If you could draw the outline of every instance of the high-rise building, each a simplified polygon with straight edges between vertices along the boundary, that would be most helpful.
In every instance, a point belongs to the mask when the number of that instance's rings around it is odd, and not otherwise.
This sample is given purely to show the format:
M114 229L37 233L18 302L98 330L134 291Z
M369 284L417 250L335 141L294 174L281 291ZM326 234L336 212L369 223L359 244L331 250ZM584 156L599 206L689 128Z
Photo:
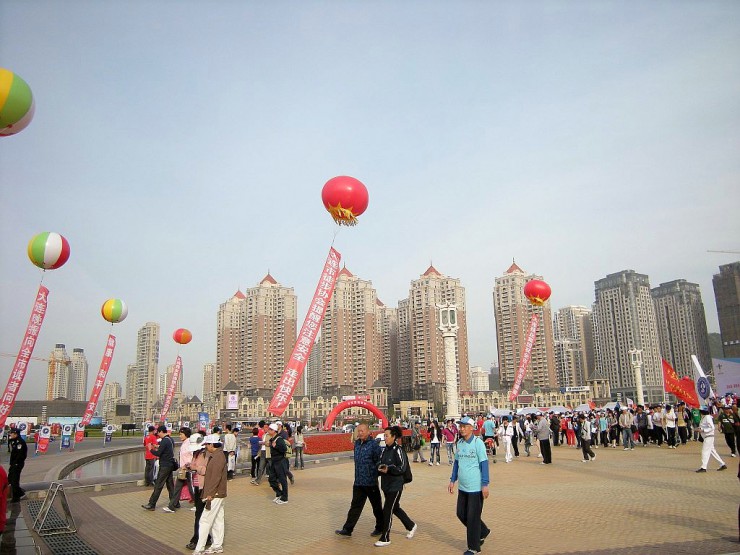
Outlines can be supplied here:
M77 401L87 401L88 362L84 353L84 349L80 348L73 348L73 352L71 358L71 370L69 384L69 399Z
M157 388L159 349L160 327L158 323L148 322L138 330L137 339L134 388L133 389L133 398L131 409L136 419L148 419L152 417L152 407L157 400Z
M380 326L381 355L380 380L382 384L387 390L392 401L399 399L398 375L398 312L397 308L387 307L378 299L378 315Z
M128 364L127 367L126 375L125 398L126 402L132 406L135 398L136 385L137 377L137 368L136 364Z
M167 365L166 372L162 376L164 384L162 396L164 398L166 395L172 382L174 374L175 364ZM182 398L182 385L184 370L185 369L181 368L177 383L175 384L174 398L178 399Z
M690 283L683 279L663 283L651 290L656 317L661 356L670 363L680 376L695 376L691 355L696 355L705 372L710 372L712 367L704 306L698 284Z
M740 261L720 266L720 273L713 276L713 285L721 335L724 358L740 358Z
M651 296L648 276L629 270L625 270L595 281L595 302L593 306L593 324L596 359L596 370L609 381L611 392L624 400L630 398L636 401L635 373L630 362L630 350L640 350L642 361L642 381L645 401L649 403L661 402L664 396L661 361L655 312Z
M247 289L246 293L237 292L231 299L221 305L218 314L217 349L217 369L220 389L232 380L241 390L250 391L263 389L275 390L297 339L297 299L292 288L282 286L268 273L257 287ZM296 392L301 394L302 386Z
M583 306L572 305L560 309L555 313L554 322L554 343L558 386L563 387L585 386L594 369L594 357L593 338L591 318L591 309Z
M489 381L490 373L485 371L479 366L469 368L469 378L470 390L475 392L478 391L489 391Z
M216 369L217 367L216 363L205 363L203 369L203 402L209 404L213 402L218 391L218 374Z
M106 422L109 421L115 416L115 405L122 401L122 388L120 382L109 382L104 385L102 393L102 414Z
M345 267L339 272L334 291L321 324L322 365L323 369L322 392L327 395L337 395L368 394L371 386L380 378L381 368L381 344L380 321L378 313L377 294L370 281L355 276Z
M549 300L543 306L536 306L529 302L524 293L524 287L529 280L537 279L541 281L542 277L524 272L514 261L503 275L495 279L493 294L501 390L506 391L513 387L520 360L526 341L526 335L532 316L536 314L539 320L530 360L523 382L523 388L531 392L534 388L547 389L557 387L551 310Z
M465 290L459 279L446 276L431 266L416 280L412 281L408 298L399 301L398 312L399 327L398 332L398 383L400 400L425 399L439 405L445 402L445 374L444 345L442 333L439 328L439 306L446 303L453 304L457 307L457 322L459 327L456 337L455 350L459 389L463 391L469 390L468 373L469 366Z
M59 398L68 398L71 369L71 360L66 351L65 344L56 344L54 349L49 356L47 383L47 392L46 399L51 400Z
M306 394L312 397L316 397L321 395L321 391L323 376L321 350L321 338L319 337L316 341L310 353L304 373L304 377L305 381L304 385Z

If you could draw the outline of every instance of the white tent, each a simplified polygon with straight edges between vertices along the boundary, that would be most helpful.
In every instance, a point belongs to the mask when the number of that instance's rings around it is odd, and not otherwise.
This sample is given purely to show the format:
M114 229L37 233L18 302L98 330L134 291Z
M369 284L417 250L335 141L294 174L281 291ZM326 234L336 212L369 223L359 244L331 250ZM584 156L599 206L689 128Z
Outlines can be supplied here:
M549 408L548 412L553 411L551 412L558 413L562 414L570 411L568 408L564 406L554 406Z
M616 407L618 403L616 402L607 402L602 408L602 410L614 410Z
M527 408L522 408L517 410L517 415L522 415L533 414L541 410L535 407L525 407Z
M579 412L585 412L583 413L589 412L592 410L589 404L581 404L574 409L574 412L578 413Z
M492 409L491 414L495 417L503 417L513 413L513 411L509 409L501 408L497 408L499 409Z

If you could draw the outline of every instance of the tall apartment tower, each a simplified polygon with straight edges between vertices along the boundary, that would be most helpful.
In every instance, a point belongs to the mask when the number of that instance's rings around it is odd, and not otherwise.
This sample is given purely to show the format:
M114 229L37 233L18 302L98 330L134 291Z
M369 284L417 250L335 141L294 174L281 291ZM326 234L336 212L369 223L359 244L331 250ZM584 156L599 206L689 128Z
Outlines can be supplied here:
M668 361L680 376L695 376L691 355L696 355L705 372L710 372L712 368L704 306L698 285L679 278L679 280L663 283L651 290L656 316L661 357Z
M69 383L69 399L77 401L87 401L88 363L83 348L74 348L71 358L71 371Z
M591 309L584 306L571 305L560 309L555 313L554 322L554 342L558 385L562 387L585 386L594 369L594 357L593 336L591 319L592 313Z
M305 381L304 386L306 395L313 397L317 397L321 394L321 390L323 377L322 364L322 345L320 336L316 341L309 355L306 368L303 377Z
M381 357L380 380L383 386L387 388L392 401L399 400L398 363L398 309L386 306L378 299L378 314L381 338Z
M162 397L165 397L172 381L174 374L175 364L167 365L166 372L162 375L163 381L163 386ZM181 368L179 377L177 383L175 387L174 398L178 399L182 398L182 386L184 370L185 369Z
M202 399L204 403L210 403L215 400L215 397L218 390L218 382L217 363L205 363L203 369L203 394Z
M720 266L720 273L713 276L713 285L723 348L724 358L740 358L740 261Z
M416 280L412 281L408 298L399 301L398 312L399 327L398 332L398 384L400 400L426 399L436 403L444 403L446 398L444 388L445 380L444 341L439 326L439 306L446 303L453 304L457 307L457 320L459 328L457 332L455 352L459 387L461 391L469 391L469 365L465 289L460 283L459 279L446 276L431 266Z
M152 416L151 411L152 407L157 400L157 388L159 349L160 327L158 323L148 322L138 330L137 339L134 388L133 399L131 409L137 419L147 419Z
M49 358L47 382L47 389L46 400L52 400L58 398L68 398L71 369L71 360L66 351L65 344L56 344Z
M513 386L517 370L526 341L526 333L533 314L538 314L539 322L529 365L526 371L522 387L530 392L535 388L547 389L557 387L558 383L556 373L551 308L548 300L543 306L533 306L524 294L524 287L528 281L542 277L524 272L514 261L504 275L496 278L493 295L498 352L501 391L509 391Z
M369 394L369 388L380 378L381 368L381 337L378 313L377 295L371 281L361 279L353 274L345 267L339 272L334 290L321 325L323 379L322 384L322 392L328 395L336 395Z
M128 364L126 374L125 399L132 407L134 402L135 396L137 376L137 368L136 364Z
M216 391L231 381L237 382L238 378L246 374L244 349L246 341L245 318L247 305L246 296L239 289L233 296L219 307L217 322L217 376Z
M115 407L116 403L120 402L122 395L122 388L120 382L109 382L104 385L102 393L102 413L105 420L108 421L112 419L115 415Z
M642 378L644 398L647 403L661 402L664 397L661 361L655 311L651 296L648 276L628 269L605 277L595 282L595 302L593 306L593 323L597 370L609 381L612 393L636 400L635 374L630 362L629 350L635 349L642 350Z
M231 299L221 305L218 314L217 347L217 369L220 389L230 381L234 381L241 390L275 389L290 356L297 337L297 299L292 288L282 286L268 273L257 287L247 289L246 293L237 292ZM297 394L302 394L302 386L297 389Z

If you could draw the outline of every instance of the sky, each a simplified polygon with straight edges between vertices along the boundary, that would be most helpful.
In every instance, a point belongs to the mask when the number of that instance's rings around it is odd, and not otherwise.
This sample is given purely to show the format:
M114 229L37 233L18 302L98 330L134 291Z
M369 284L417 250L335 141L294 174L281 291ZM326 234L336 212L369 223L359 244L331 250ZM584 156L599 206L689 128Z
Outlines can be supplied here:
M108 379L125 384L125 367L135 361L136 331L150 320L161 324L160 373L182 355L185 393L202 394L202 365L215 360L217 308L238 290L256 286L267 273L296 292L302 322L332 241L352 274L371 281L384 304L395 307L430 264L466 287L470 364L486 368L497 359L492 294L494 281L515 261L524 271L539 274L552 286L551 308L594 303L594 281L627 268L649 275L651 285L683 278L701 286L709 331L719 331L711 279L721 265L740 259L740 254L706 252L740 250L740 3L732 1L579 2L381 1L191 1L69 2L3 0L0 4L0 66L20 74L31 86L36 104L35 118L22 133L0 139L0 353L0 385L6 382L25 330L42 272L27 259L26 244L37 232L56 231L69 239L72 254L66 265L43 276L50 307L33 356L47 358L56 343L86 350L93 382L111 326L100 316L100 305L111 296L125 300L129 318L113 327L118 343ZM371 202L356 227L338 230L319 199L324 182L337 175L353 175L367 186ZM46 385L46 363L33 361L18 398L43 399ZM170 335L180 326L192 330L193 342L179 348Z

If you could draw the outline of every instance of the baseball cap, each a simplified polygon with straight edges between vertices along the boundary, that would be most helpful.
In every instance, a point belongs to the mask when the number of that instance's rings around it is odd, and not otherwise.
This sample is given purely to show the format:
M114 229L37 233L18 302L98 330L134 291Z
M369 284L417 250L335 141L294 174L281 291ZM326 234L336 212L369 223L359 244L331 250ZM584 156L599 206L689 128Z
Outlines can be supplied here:
M459 422L462 425L469 425L474 426L475 424L474 420L467 416L462 418Z
M202 444L217 444L221 443L220 435L216 434L212 434L205 436L205 437L202 442Z
M277 432L278 431L278 427L277 423L273 423L269 425L269 429L270 429Z
M540 411L536 411L535 414L535 416L541 416L544 414Z
M204 448L204 436L198 433L196 433L191 435L189 439L189 448L191 452L195 452L200 450Z

